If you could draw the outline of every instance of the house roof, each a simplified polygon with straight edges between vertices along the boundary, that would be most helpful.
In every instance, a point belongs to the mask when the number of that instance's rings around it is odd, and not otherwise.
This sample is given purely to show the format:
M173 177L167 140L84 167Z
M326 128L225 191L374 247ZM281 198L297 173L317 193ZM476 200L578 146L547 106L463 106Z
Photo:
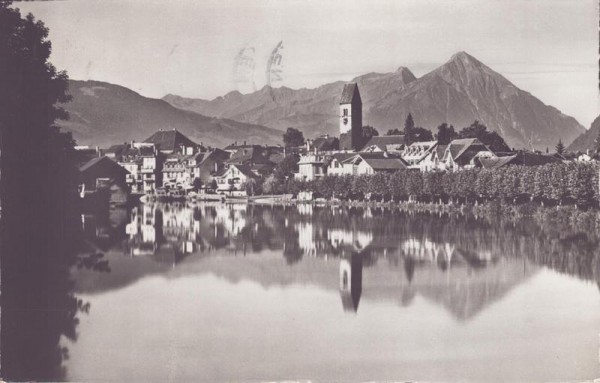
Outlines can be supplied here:
M455 161L460 158L466 161L468 161L474 157L478 153L482 151L489 151L489 148L476 138L468 138L466 139L457 139L450 142L448 149L452 157Z
M370 158L365 158L364 160L369 166L375 170L395 170L404 169L407 167L402 160L398 158L373 159Z
M405 144L405 135L390 135L388 136L373 136L367 143L363 148L363 150L369 147L374 145L378 147L382 150L388 150L388 146L392 146L403 145Z
M79 171L83 173L90 170L97 166L105 164L112 167L118 172L125 173L125 174L129 173L127 170L109 158L105 156L101 157L98 157L91 160L79 167Z
M524 151L520 151L511 155L492 158L480 158L479 161L484 168L495 169L504 166L513 165L536 166L544 165L550 163L555 163L563 161L553 155L540 154Z
M174 151L181 146L199 146L177 130L173 129L174 130L160 130L155 133L143 142L149 143L153 143L158 146L160 150L165 151Z
M441 159L443 158L445 153L448 146L449 145L438 145L436 148L437 154L439 159Z
M342 93L340 100L340 105L343 104L349 104L356 100L360 101L361 99L357 84L355 83L347 83L349 84L345 84Z

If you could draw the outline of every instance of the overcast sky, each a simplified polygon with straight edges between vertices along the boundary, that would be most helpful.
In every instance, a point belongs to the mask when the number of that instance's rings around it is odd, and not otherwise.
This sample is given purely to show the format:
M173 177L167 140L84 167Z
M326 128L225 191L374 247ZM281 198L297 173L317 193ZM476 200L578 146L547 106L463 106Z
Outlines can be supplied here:
M264 86L267 56L279 41L283 41L283 82L274 84L293 88L312 87L336 80L347 80L368 72L390 72L401 66L408 66L417 77L446 62L457 51L466 51L506 77L521 88L579 120L586 128L599 113L598 80L598 6L596 0L420 0L334 1L312 0L284 1L278 0L152 1L68 0L64 1L15 3L22 11L31 12L48 25L53 46L52 62L60 69L66 69L71 78L102 80L126 86L146 96L161 97L168 93L197 98L214 98L235 89L247 91L249 85L235 82L233 73L234 59L242 47L255 47L255 65L254 80L258 88Z

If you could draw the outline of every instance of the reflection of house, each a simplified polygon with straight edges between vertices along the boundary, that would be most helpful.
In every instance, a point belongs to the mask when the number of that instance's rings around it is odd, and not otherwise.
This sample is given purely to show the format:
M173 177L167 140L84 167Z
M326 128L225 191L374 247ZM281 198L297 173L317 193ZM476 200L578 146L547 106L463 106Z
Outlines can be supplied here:
M364 231L341 229L329 229L327 232L327 237L332 247L336 249L347 248L351 249L354 251L360 251L366 248L373 240L373 233L368 231Z
M339 289L344 311L351 312L357 312L358 307L362 291L362 272L363 267L362 256L355 254L349 259L344 258L340 260L339 277Z
M131 221L126 227L126 232L129 237L129 244L131 255L143 255L152 254L159 248L159 241L162 241L162 233L163 223L161 210L150 204L145 204L133 209L131 213Z

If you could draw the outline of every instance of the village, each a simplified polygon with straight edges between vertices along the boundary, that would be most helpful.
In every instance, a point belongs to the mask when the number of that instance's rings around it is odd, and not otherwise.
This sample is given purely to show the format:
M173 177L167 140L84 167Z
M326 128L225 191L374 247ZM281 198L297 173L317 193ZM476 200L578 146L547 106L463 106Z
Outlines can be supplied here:
M80 170L81 181L79 191L82 198L94 194L99 190L110 190L110 202L125 203L133 197L149 200L174 200L190 198L221 200L227 198L243 198L260 193L256 185L262 182L284 165L289 177L301 181L312 181L327 176L355 176L411 170L418 172L453 172L474 168L495 169L512 165L534 166L571 161L586 162L596 160L589 152L568 158L564 153L544 154L538 151L495 151L476 138L455 138L443 145L438 140L407 142L404 134L374 135L365 139L363 134L362 103L358 84L350 83L344 86L339 103L339 138L326 135L306 140L300 145L261 145L244 142L235 142L225 148L216 148L194 142L176 129L158 131L141 142L116 144L104 149L79 146L75 148L80 156Z

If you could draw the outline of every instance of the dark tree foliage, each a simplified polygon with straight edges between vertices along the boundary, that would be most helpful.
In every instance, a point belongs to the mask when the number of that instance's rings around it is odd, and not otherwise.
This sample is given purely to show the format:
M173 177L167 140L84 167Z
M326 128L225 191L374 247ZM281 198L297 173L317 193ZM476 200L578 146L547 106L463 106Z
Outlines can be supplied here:
M502 201L510 203L535 200L549 204L570 204L585 208L598 206L599 190L599 167L592 163L572 163L549 164L542 166L510 166L492 170L480 168L476 168L454 172L421 172L407 169L389 173L377 173L372 175L346 176L326 176L311 182L291 180L286 183L283 192L295 194L301 190L311 191L326 198L335 197L344 200L407 200L411 197L419 201L456 200L470 202Z
M296 147L304 145L305 141L303 134L300 130L293 128L289 127L283 135L283 142L286 147Z
M432 141L434 140L432 132L430 130L420 127L414 127L412 131L412 142L421 142Z
M362 127L362 132L363 142L365 142L365 143L371 138L375 136L379 136L379 132L372 126L368 125Z
M415 134L414 132L415 124L412 116L410 112L405 121L404 129L405 139L405 144L408 145L412 144L414 141Z
M561 139L559 139L559 140L555 147L556 153L560 155L564 154L566 150L566 148Z
M77 172L72 160L74 156L73 141L69 135L60 133L54 123L56 119L66 118L66 112L56 105L67 101L67 74L56 70L48 61L51 50L47 28L30 14L23 18L18 9L12 8L10 2L0 2L0 115L1 175L0 192L2 212L0 224L0 246L2 291L1 342L1 356L2 378L9 380L60 380L65 379L63 361L68 355L66 348L60 346L59 341L62 336L76 341L77 312L89 310L89 306L72 296L69 269L76 261L74 243L66 240L77 232L76 188Z
M455 130L453 126L446 123L442 123L437 129L436 139L439 145L447 145L453 140L458 138L458 134Z
M594 142L593 151L594 153L599 154L600 154L600 133L599 133Z
M277 180L284 180L288 178L293 177L294 173L298 172L298 167L299 155L294 153L295 154L290 154L285 157L274 169L273 174Z
M510 147L506 143L502 137L496 132L488 131L486 126L482 124L478 121L474 121L471 125L462 129L459 133L459 138L476 138L484 144L488 146L492 151L497 152L506 152L510 151Z
M400 135L404 134L404 132L396 128L395 129L391 129L387 131L386 136L396 135Z

